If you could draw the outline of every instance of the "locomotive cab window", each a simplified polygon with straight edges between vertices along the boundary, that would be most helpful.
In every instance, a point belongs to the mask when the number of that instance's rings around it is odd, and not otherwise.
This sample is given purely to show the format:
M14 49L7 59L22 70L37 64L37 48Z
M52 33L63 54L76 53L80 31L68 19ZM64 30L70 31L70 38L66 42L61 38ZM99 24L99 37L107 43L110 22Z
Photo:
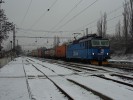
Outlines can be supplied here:
M93 40L91 41L92 45L93 46L100 46L100 41L98 40Z
M100 40L101 42L101 46L109 46L109 41L107 40Z
M109 40L93 40L91 41L92 45L93 46L109 46Z

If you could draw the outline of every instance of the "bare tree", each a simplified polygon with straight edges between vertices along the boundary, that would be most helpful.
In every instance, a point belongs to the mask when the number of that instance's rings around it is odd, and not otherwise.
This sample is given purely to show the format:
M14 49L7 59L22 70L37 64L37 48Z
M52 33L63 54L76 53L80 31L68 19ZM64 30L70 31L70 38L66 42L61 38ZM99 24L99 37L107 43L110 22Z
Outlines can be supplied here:
M130 27L129 29L130 19L129 21L130 17L129 6L129 2L128 4L127 0L125 0L124 6L123 19L123 34L125 41L125 46L126 50L125 53L129 52L128 51L129 46L130 48L129 44L130 46L130 42L128 42L129 40L129 33L130 29L129 31Z
M126 32L128 36L129 32L131 37L132 37L133 40L133 0L125 0L124 7L123 18L124 16L124 33L126 36L125 32Z
M106 37L107 23L107 14L105 12L103 16L100 16L102 17L98 20L97 25L97 31L99 35L99 36Z
M5 14L3 9L0 9L0 52L2 48L1 45L1 44L3 41L4 40L8 38L8 34L10 30L11 31L13 27L13 23L8 22Z
M125 51L122 53L133 53L133 46L132 48L133 40L133 0L125 0L124 4L123 5L124 10L123 13L123 21L122 25L123 24L122 26L120 23L119 21L117 25L116 24L116 28L115 32L116 30L115 38L112 38L112 41L111 41L113 49L116 50L118 49L116 48L117 46L119 51ZM120 37L121 39L119 42L118 38L119 39ZM115 40L116 38L117 40Z
M117 41L118 40L122 39L121 38L121 25L120 20L116 25L115 32Z
M54 43L54 48L59 45L60 41L60 38L57 36L55 36L54 38L54 42L53 45Z
M102 18L98 20L97 25L97 31L100 37L101 35L102 37L102 31L103 33L102 29L102 25L103 21Z
M123 30L123 35L125 39L126 44L127 44L128 34L128 24L129 26L128 21L129 16L128 9L128 5L126 1L125 2L124 7L123 18L124 16L123 21L123 25L124 23L123 27L124 25Z
M54 49L56 47L56 43L57 39L56 41L56 36L54 36L54 43L53 41Z
M106 37L107 23L107 15L108 14L104 13L103 20L103 37Z
M57 44L56 42L57 46L59 46L60 40L59 36L57 36Z
M133 0L130 0L128 6L129 20L128 18L129 22L129 31L133 39Z

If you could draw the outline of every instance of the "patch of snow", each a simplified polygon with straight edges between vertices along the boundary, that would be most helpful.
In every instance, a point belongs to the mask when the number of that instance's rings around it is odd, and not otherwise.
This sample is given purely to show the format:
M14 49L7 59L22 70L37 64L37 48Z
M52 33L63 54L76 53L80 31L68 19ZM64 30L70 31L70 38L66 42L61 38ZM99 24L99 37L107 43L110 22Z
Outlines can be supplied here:
M115 83L115 82L110 81L95 77L87 77L77 76L77 78L70 77L68 78L76 81L88 87L97 91L110 97L116 100L132 100L133 96L132 93L133 95L133 88L130 88L130 87Z
M27 64L24 64L25 72L26 70L26 75L31 76L43 76L43 74L37 70L30 64L26 65Z
M59 91L52 82L47 79L32 79L28 80L28 81L30 88L32 96L32 98L34 98L36 100L68 100L68 98L67 98L60 92Z
M27 89L26 82L25 78L0 78L0 100L30 100L29 97L29 95Z
M111 57L112 58L108 60L110 61L117 61L121 62L119 61L124 62L133 62L133 55L129 54L131 55L118 55L120 56L116 55L114 55Z
M46 67L47 68L48 68L54 71L56 73L65 75L63 74L70 74L75 73L73 71L66 68L60 67L61 66L51 64L46 62L42 62L38 60L34 59L32 59L34 62L35 63L37 64L38 63ZM32 61L29 60L29 61L33 63ZM37 66L39 66L38 64ZM31 59L31 58L30 57L30 59ZM34 63L34 65L35 65L35 64ZM41 67L42 67L42 66L41 65Z
M19 58L15 61L11 61L9 64L5 65L1 70L0 68L0 77L13 77L18 76L16 77L21 77L25 76L23 69L22 61L21 58Z
M92 93L93 92L90 92L72 83L68 81L64 78L60 77L50 77L50 79L51 79L59 86L72 97L75 99L73 100L101 100L101 98L100 98Z

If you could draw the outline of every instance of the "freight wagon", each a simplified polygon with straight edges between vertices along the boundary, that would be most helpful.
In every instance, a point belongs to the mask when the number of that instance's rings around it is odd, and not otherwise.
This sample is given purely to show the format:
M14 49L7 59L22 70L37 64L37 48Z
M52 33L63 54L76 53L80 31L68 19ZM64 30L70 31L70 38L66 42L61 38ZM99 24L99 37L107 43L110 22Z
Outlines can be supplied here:
M46 58L50 58L50 49L46 49L44 52L44 57Z
M42 48L39 48L38 51L38 57L43 57L42 51L43 53Z
M65 59L66 57L66 44L62 44L64 45L58 46L55 48L55 57L58 59Z
M54 58L55 56L55 49L51 48L53 49L49 49L49 58Z

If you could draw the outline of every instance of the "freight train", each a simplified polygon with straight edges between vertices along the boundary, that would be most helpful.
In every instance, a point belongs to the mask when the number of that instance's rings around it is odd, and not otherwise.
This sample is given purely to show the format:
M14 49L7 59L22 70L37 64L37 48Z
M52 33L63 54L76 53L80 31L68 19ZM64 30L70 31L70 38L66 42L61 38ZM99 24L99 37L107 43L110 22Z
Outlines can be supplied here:
M45 50L43 49L33 50L32 52L32 56L37 57L52 58L57 59L61 59L69 61L73 61L73 60L77 61L81 60L79 61L85 61L91 63L89 64L102 65L108 64L107 59L111 58L110 57L110 49L109 40L101 37L102 36L98 36L95 34L90 34L86 36L84 36L68 44L64 44L60 46L54 47L56 48L46 49Z

